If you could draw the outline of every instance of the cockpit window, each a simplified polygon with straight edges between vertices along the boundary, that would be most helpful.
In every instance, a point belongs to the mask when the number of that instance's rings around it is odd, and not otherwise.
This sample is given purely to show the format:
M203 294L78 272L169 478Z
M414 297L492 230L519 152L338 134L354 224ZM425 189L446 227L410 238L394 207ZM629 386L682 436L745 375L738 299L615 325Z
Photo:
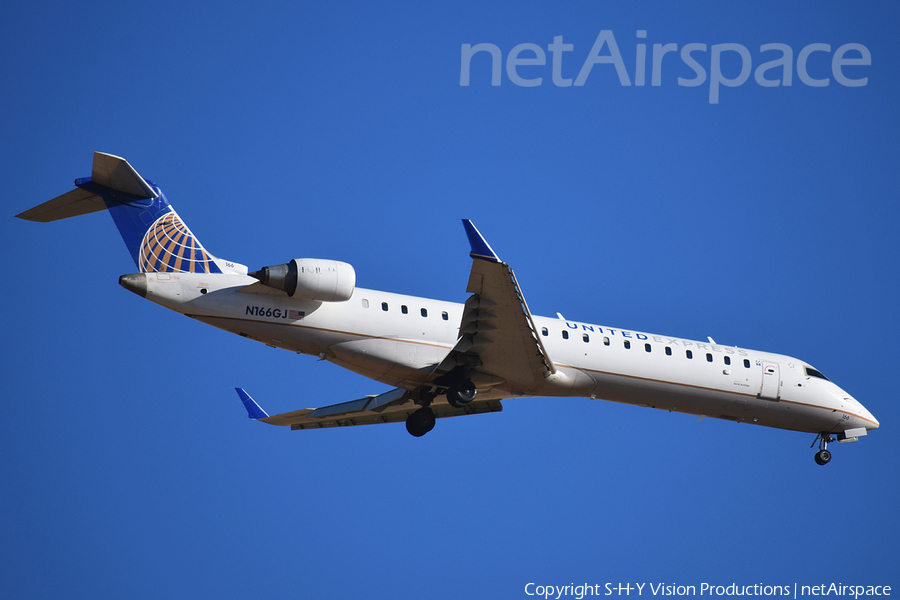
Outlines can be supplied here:
M805 369L807 377L814 377L829 381L822 373L812 367L806 366Z

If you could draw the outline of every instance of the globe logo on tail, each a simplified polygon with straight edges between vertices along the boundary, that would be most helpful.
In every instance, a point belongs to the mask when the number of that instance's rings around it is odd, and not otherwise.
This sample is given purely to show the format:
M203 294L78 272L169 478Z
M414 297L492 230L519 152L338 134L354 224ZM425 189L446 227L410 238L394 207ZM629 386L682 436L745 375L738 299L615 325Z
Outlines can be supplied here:
M214 261L174 211L161 216L148 230L141 243L139 255L140 268L142 272L170 272L215 273L221 272Z

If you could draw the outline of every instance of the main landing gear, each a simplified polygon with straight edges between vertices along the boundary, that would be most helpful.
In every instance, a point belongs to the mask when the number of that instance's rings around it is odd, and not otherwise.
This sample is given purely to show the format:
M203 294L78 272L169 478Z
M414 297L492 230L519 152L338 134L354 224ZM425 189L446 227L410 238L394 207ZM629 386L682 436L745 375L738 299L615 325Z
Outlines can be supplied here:
M435 416L430 406L426 406L419 409L408 416L406 422L406 427L409 433L416 437L421 437L433 429L436 422Z
M438 393L433 388L429 390L420 390L418 399L416 401L421 407L406 418L406 430L415 437L421 437L433 429L435 425L436 418L430 405ZM473 382L467 378L454 381L446 391L447 402L455 408L462 408L473 401L477 394L477 390Z
M814 456L815 462L819 465L824 465L831 461L831 452L827 448L827 443L834 441L834 439L829 433L823 433L818 435L811 446L814 446L817 440L819 443L819 449Z
M461 408L473 401L477 394L477 389L471 380L465 379L454 383L450 386L446 394L448 402L455 408Z

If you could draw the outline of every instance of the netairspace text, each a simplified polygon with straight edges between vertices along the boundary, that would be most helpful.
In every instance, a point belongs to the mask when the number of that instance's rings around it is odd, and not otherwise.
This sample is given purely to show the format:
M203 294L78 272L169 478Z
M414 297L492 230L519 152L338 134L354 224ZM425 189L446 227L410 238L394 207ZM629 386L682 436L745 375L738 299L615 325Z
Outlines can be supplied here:
M633 70L629 72L612 30L602 30L584 59L574 80L563 75L574 73L572 62L578 61L583 52L576 52L574 43L564 43L562 34L555 37L546 47L551 56L550 77L556 87L580 87L585 85L594 68L613 68L621 86L645 86L647 82L649 53L650 86L661 86L677 75L677 86L698 87L709 81L709 104L719 104L721 87L738 87L748 81L752 72L754 80L758 85L768 88L793 85L794 68L799 79L804 85L817 88L828 87L832 79L842 86L856 88L868 85L867 67L871 65L871 53L865 45L858 43L845 43L832 52L832 44L819 42L805 45L796 54L790 45L782 43L763 43L755 60L747 46L737 43L688 43L680 46L676 43L655 43L648 49L646 30L638 30L634 55ZM487 84L489 72L491 86L501 86L503 53L499 46L491 43L466 44L461 44L460 87ZM508 80L519 87L535 87L543 85L548 56L541 45L524 42L513 47L506 56L505 69ZM690 79L677 74L694 74Z

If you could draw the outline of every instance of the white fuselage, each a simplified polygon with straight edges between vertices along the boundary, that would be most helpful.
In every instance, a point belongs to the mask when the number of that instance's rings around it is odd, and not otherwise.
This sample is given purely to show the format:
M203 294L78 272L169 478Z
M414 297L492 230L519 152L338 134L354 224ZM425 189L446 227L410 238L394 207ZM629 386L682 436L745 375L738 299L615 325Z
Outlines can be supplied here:
M580 396L812 433L839 432L855 428L875 429L879 423L862 405L835 384L823 378L810 375L806 362L782 355L553 318L532 317L546 351L564 377L548 377L541 388L526 395L551 396ZM357 288L347 302L314 302L292 299L282 292L265 287L250 276L238 274L146 273L146 298L208 324L278 348L320 357L388 385L413 390L423 385L436 365L441 362L458 341L463 304ZM527 392L476 379L480 398L511 398Z

